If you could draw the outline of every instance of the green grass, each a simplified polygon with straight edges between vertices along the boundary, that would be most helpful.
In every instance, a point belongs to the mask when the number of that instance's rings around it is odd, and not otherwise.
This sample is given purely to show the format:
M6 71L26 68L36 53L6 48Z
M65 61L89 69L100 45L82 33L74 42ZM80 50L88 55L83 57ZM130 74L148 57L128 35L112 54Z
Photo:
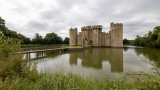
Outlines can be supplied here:
M38 44L27 44L25 45L21 45L22 48L35 47L46 47L59 46L69 46L66 44L47 44L49 45L45 44L44 45Z
M85 79L79 75L74 75L70 73L66 75L62 73L58 73L54 74L41 74L37 76L38 75L31 75L32 78L35 78L31 80L27 78L22 78L18 77L12 80L8 79L7 78L5 82L0 81L0 89L2 90L6 89L11 90L48 90L74 90L72 89L79 90L100 90L117 89L160 89L160 78L157 76L150 75L148 74L141 76L137 75L136 77L133 75L130 76L130 75L122 77L120 77L115 80L109 80L111 79L107 76L105 77L103 81L99 81L96 79L92 81L87 79Z
M68 46L65 48L84 48L81 46Z
M67 47L69 45L65 44L55 44L47 45L33 44L30 44L26 45L21 45L21 51L27 51L32 50L36 50L49 49L63 47Z

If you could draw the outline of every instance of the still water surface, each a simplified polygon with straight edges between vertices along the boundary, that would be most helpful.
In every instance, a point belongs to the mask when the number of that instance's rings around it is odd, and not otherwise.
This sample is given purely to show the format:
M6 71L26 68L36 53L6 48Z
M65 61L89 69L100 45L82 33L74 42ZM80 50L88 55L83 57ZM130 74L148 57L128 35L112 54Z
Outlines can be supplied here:
M120 48L90 48L86 49L83 51L69 51L62 53L59 52L55 53L51 52L41 53L32 53L30 59L34 60L31 62L36 63L37 63L37 69L39 72L50 73L62 72L66 74L70 72L74 74L79 74L83 77L85 78L87 77L92 79L95 78L102 80L105 76L106 74L113 78L113 79L117 77L125 74L125 72L135 72L142 71L147 73L151 73L152 72L150 68L152 68L153 67L149 64L145 62L143 62L141 58L143 58L148 61L151 62L158 62L158 64L156 67L160 68L160 49L149 48L145 48L126 46L128 47Z

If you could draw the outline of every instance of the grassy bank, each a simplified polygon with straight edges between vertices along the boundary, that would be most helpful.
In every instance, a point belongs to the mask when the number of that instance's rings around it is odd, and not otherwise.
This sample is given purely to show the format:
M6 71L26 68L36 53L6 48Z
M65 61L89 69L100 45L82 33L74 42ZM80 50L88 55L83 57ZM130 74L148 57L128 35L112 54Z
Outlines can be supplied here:
M6 89L13 90L50 90L69 90L73 89L80 90L84 89L87 90L98 90L117 89L160 89L160 78L157 76L155 76L147 74L142 75L129 74L123 77L119 77L118 79L111 81L109 77L107 76L105 77L103 81L99 81L95 79L96 80L91 81L87 79L83 79L82 77L78 75L74 75L70 74L65 75L62 73L59 73L55 74L45 74L35 75L31 75L32 79L18 77L11 80L12 79L6 79L5 82L0 81L0 89L2 90Z
M39 44L30 44L26 45L21 45L21 49L19 50L23 51L36 50L49 49L63 47L68 47L68 45L66 44L51 44L49 45L45 44L47 45L43 44L45 45Z
M27 44L25 45L21 45L21 48L25 48L34 47L46 47L59 46L68 46L68 44L49 44L51 45L47 44L43 44L45 45L39 44Z

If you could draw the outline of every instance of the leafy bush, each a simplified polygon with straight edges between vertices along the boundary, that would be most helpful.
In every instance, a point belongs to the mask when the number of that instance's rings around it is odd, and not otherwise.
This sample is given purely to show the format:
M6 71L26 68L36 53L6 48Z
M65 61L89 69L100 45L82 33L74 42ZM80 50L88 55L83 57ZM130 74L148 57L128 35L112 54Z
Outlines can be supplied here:
M11 79L17 77L27 77L33 79L30 76L30 74L37 74L35 70L34 72L35 68L34 70L30 70L30 68L31 64L27 64L29 63L23 61L22 59L22 55L20 54L15 53L18 52L21 46L19 41L17 39L5 38L4 40L4 36L0 36L0 78L1 78L3 82L4 80L5 82L6 78L10 78Z

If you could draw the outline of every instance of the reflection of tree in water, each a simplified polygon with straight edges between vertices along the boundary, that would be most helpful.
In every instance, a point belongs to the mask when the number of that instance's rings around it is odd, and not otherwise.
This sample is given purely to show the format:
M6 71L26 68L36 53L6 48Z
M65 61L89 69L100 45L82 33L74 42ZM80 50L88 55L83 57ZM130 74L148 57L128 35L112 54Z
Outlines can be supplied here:
M124 49L123 47L124 51L128 51L129 47L124 47Z
M160 49L150 48L141 48L143 49L138 48L136 50L135 48L135 53L136 51L137 55L143 54L144 57L149 59L150 61L157 62L157 67L159 67L160 69Z
M40 62L40 59L47 60L51 60L58 57L63 54L64 54L64 52L60 53L56 53L53 51L48 51L46 52L39 52L35 54L37 55L33 58L29 60L33 60L32 61L34 60L39 60ZM37 61L37 62L38 62L39 61Z
M111 66L111 71L114 72L123 72L123 49L121 48L90 48L92 49L87 49L82 52L80 52L70 53L70 58L69 60L71 65L73 64L77 64L77 60L79 57L82 61L82 63L81 64L86 67L91 67L97 69L102 69L102 62L105 61L109 61L109 62Z

